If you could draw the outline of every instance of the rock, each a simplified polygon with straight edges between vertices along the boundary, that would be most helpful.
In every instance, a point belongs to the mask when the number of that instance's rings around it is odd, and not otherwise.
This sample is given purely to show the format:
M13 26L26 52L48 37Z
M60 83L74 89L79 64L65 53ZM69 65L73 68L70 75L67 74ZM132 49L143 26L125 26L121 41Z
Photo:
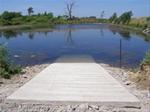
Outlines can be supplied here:
M88 104L82 104L77 107L79 108L76 108L76 112L83 112L88 110Z
M76 105L72 107L72 111L73 111L77 110L75 109L78 108L79 105Z
M0 84L3 84L3 81L0 81Z
M14 55L15 58L19 58L19 55Z
M132 108L133 110L133 108L137 109L141 109L140 105L139 107L137 106L124 106L124 108Z
M66 111L68 112L72 112L72 108L69 104L66 108Z
M24 78L28 78L29 77L25 74L21 76Z
M37 56L36 55L32 55L29 57L33 58Z
M97 110L99 109L99 106L95 105L89 105L89 107Z
M127 81L123 84L128 85L129 85L133 82L130 81Z
M143 30L143 33L148 34L150 34L150 28L146 28L148 29Z

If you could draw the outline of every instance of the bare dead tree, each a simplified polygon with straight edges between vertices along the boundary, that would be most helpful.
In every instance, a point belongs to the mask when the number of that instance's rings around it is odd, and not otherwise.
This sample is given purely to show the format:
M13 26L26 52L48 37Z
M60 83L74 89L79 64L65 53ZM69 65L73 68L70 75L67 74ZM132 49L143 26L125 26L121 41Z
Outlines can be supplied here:
M72 20L72 19L73 15L72 17L73 10L75 6L76 2L75 0L67 0L66 3L66 8L67 14L70 20Z
M105 11L102 11L100 17L101 15L101 19L103 19L105 15Z

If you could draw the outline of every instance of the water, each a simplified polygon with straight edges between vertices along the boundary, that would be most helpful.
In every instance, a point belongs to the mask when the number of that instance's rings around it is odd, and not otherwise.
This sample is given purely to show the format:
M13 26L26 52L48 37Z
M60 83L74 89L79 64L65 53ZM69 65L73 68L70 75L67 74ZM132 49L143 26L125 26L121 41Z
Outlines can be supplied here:
M116 66L130 67L134 67L138 66L145 55L145 54L150 48L150 41L148 41L148 38L142 35L129 31L103 24L82 24L80 25L59 25L55 27L56 28L52 30L30 31L6 31L0 32L0 43L5 43L9 51L10 55L10 59L12 59L15 63L23 65L31 65L43 63L51 62L58 58L59 56L66 55L72 55L83 54L92 55L97 62L99 62L109 64Z

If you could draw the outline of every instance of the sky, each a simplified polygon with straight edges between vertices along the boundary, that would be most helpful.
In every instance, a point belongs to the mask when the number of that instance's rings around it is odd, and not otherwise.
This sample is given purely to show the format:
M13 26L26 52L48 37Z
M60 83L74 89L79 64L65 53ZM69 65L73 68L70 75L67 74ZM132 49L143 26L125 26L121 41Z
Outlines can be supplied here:
M115 11L119 15L124 12L132 10L134 15L134 17L150 16L150 0L74 0L76 1L76 5L73 12L74 15L80 17L91 16L95 16L100 17L102 11L105 11L105 16L106 18L110 17ZM0 13L7 10L8 11L13 11L22 12L22 14L27 14L27 8L29 7L33 7L35 13L39 13L47 11L48 12L53 12L55 16L62 15L66 14L65 13L65 1L67 0L0 0Z

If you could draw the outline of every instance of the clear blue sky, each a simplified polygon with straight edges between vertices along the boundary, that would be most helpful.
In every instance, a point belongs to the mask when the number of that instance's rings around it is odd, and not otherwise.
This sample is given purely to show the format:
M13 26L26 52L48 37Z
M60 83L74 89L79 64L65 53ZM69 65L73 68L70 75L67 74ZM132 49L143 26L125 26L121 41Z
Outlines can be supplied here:
M76 7L74 11L74 15L77 16L95 16L99 17L102 10L103 11L104 9L105 13L105 17L109 17L114 12L118 12L116 13L120 14L123 12L131 10L133 11L135 17L148 16L150 16L150 0L76 0ZM0 0L0 13L1 13L6 10L11 11L18 11L24 13L22 14L27 14L27 8L31 6L34 8L35 13L47 11L48 12L53 12L56 16L65 14L65 0Z

